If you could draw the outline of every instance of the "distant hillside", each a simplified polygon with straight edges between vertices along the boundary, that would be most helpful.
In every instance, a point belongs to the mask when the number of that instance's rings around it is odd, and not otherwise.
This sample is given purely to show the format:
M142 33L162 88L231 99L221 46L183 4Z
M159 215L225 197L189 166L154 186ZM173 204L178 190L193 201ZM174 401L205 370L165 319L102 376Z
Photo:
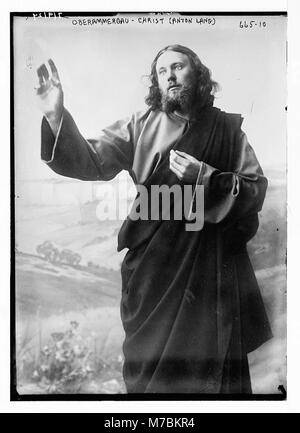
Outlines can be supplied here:
M39 257L25 254L16 254L16 302L18 312L24 319L28 316L35 315L38 309L44 318L54 314L106 306L117 306L120 299L121 291L121 285L119 272L100 270L95 271L81 266L75 267L62 264L53 264L46 261Z

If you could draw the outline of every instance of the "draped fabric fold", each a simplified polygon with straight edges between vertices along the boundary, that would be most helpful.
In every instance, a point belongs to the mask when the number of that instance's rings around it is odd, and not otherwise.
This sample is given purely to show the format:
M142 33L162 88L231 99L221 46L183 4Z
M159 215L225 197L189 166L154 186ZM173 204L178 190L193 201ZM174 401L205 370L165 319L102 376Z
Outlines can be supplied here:
M211 108L204 112L200 121L191 126L187 133L175 144L174 148L187 152L203 162L219 179L210 177L205 190L205 225L201 231L189 232L184 229L185 221L143 220L126 219L119 233L119 250L125 247L129 249L122 266L123 289L121 311L126 336L123 348L125 357L124 376L128 392L189 393L252 392L246 353L255 348L255 337L248 332L254 330L250 312L244 321L242 315L250 295L255 317L259 319L255 326L264 331L259 343L270 338L271 334L259 290L256 284L248 285L244 280L238 263L246 254L246 241L254 235L257 229L257 213L261 208L265 193L266 181L261 171L251 172L245 180L242 169L244 165L242 149L238 149L236 137L241 123L241 117L226 115L219 110ZM167 168L168 162L165 158L144 185L149 188L154 184L171 186L178 183L177 179ZM239 177L238 192L235 182L236 177ZM238 230L241 225L244 231L242 235ZM247 268L251 272L251 265L248 260Z

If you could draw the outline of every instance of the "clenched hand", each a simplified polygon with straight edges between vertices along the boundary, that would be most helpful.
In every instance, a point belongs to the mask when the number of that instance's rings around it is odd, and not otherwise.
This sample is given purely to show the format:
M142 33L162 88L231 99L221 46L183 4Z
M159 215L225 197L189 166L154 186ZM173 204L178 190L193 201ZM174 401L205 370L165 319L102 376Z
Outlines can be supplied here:
M197 179L201 166L201 162L192 156L184 152L176 150L177 151L171 150L169 159L170 163L170 168L175 174L179 180L189 183L196 183Z

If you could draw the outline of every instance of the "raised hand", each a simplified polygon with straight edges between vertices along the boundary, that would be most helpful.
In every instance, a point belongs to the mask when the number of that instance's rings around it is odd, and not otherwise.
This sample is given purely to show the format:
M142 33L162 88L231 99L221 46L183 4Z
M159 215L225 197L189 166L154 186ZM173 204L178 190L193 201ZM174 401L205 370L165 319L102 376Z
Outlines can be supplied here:
M48 63L50 67L51 75L49 72L45 64L43 64L37 69L37 73L39 81L39 85L36 89L37 94L40 108L43 113L46 117L49 122L52 129L55 133L57 132L59 123L63 112L63 92L58 73L57 69L52 59L48 59Z

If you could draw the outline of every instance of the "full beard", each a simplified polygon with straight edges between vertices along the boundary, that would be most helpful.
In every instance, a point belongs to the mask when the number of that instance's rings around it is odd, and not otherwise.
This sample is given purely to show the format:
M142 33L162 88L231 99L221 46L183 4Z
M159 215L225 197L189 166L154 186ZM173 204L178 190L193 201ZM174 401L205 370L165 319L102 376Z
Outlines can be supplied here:
M195 85L191 84L193 85L183 86L173 95L168 92L162 93L161 98L161 102L162 110L167 113L171 113L175 111L186 113L190 113L194 105L196 97L196 90Z

